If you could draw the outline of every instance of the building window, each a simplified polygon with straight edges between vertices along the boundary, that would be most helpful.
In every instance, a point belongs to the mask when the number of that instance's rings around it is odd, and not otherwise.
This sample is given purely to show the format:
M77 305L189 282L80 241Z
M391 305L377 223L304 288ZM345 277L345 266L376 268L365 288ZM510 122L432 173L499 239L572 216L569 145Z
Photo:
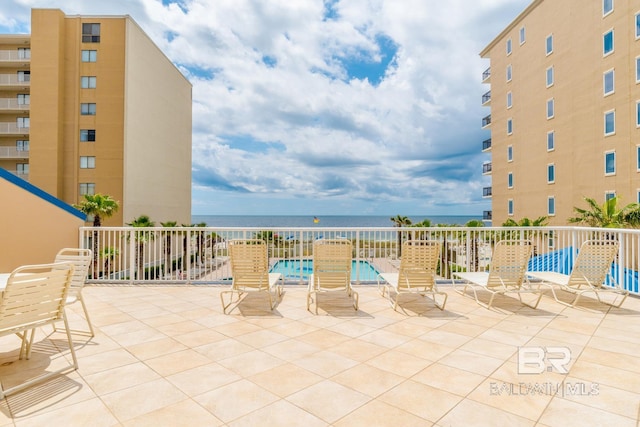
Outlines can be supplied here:
M31 53L30 48L18 48L18 59L30 59L31 57Z
M507 134L510 135L513 133L513 123L512 119L508 119L507 122Z
M547 56L553 53L553 35L548 35L550 36L547 36L545 45L546 53Z
M80 159L80 168L83 169L91 169L95 168L95 156L81 156Z
M550 184L551 184L555 182L555 165L553 164L548 164L547 167L547 183Z
M509 55L512 53L512 41L511 39L507 39L506 44L506 54Z
M513 161L513 146L509 145L507 148L507 161L509 162ZM640 164L640 160L639 161L639 166ZM638 152L640 153L640 151ZM638 155L640 156L640 154ZM640 159L640 157L638 158Z
M548 215L550 216L554 216L555 214L555 197L551 196L549 196L548 199Z
M82 23L82 43L96 43L100 42L100 23Z
M511 108L512 106L512 92L508 92L507 95L507 109Z
M25 151L29 151L29 140L17 140L16 143L16 151L21 152Z
M547 151L553 151L555 148L555 132L553 131L549 131L547 134Z
M94 76L82 76L81 79L81 88L86 89L95 89L96 87L96 77Z
M640 190L637 190L637 198L636 203L640 203Z
M28 175L29 173L29 164L27 163L17 163L16 165L16 169L17 175Z
M614 7L614 0L603 0L603 16L605 16L612 12Z
M507 203L508 205L508 214L509 216L513 216L514 212L514 203L513 199L508 199Z
M84 62L97 62L97 51L95 50L82 50L81 57L81 61Z
M640 83L640 57L636 57L636 83Z
M615 111L609 111L604 113L604 132L605 136L615 134Z
M508 174L508 187L509 189L513 188L513 174L514 173L510 172Z
M639 13L635 15L635 35L636 39L640 38L640 13Z
M17 101L18 105L29 105L30 103L30 95L28 94L18 94L17 97Z
M606 96L614 92L615 91L614 76L614 70L608 70L610 71L606 71L603 75L603 84L604 96Z
M616 195L615 191L609 191L605 192L605 201L607 201L615 197L616 197Z
M636 101L636 126L639 127L640 127L640 101Z
M81 183L80 182L79 187L80 196L89 195L94 195L95 193L95 183Z
M506 76L507 82L511 81L512 79L512 67L511 65L507 65L506 72Z
M547 110L546 115L547 113L547 119L550 119L554 117L554 99L552 98L547 101Z
M96 104L94 103L81 103L81 115L95 115L96 113Z
M616 171L614 170L616 169L615 164L615 153L616 152L613 151L609 152L605 152L605 174L606 176L610 175L614 175Z
M546 86L549 87L553 85L554 83L554 67L552 66L546 69Z
M605 56L613 52L614 50L614 31L615 30L611 29L603 35L603 55Z
M525 28L524 26L520 28L519 33L519 39L520 45L524 44L526 40L526 33Z
M18 82L30 82L30 71L17 71L17 74Z
M19 128L29 128L30 126L30 118L28 117L18 117L16 120L16 126Z
M83 142L95 142L96 135L96 131L93 129L81 129L80 132L80 141Z

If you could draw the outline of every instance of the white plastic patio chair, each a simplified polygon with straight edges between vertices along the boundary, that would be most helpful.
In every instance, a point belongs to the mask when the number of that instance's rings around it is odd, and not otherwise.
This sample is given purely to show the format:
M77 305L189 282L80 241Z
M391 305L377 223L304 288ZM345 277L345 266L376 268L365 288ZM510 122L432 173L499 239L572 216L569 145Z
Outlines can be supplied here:
M82 293L83 288L87 279L88 271L92 261L92 252L90 249L70 248L62 248L55 257L55 262L71 262L74 266L74 271L71 284L66 301L66 306L79 301L83 309L86 321L89 327L88 333L91 337L95 336L86 305ZM86 334L86 331L73 331Z

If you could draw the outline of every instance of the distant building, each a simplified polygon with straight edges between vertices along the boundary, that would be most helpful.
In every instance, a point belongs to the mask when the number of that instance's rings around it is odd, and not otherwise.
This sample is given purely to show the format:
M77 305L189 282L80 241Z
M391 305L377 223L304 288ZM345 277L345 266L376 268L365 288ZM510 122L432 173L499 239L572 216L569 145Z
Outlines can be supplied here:
M57 9L32 9L30 35L0 35L0 166L16 174L50 194L70 204L78 203L84 194L100 193L109 195L120 202L120 211L113 217L105 221L103 225L121 225L144 213L157 222L174 220L180 223L191 223L191 171L192 85L129 16L67 16Z
M492 109L482 122L484 127L491 130L491 138L483 142L483 151L490 153L491 160L483 165L483 173L491 177L491 182L484 190L485 197L492 197L492 223L500 225L508 218L519 219L549 215L551 224L562 225L574 214L573 207L586 207L582 197L591 197L602 203L606 197L619 196L623 205L640 200L640 2L624 0L602 0L596 1L570 0L555 1L535 0L480 53L481 57L490 59L490 68L483 74L483 82L491 84L490 91L483 96L483 103Z

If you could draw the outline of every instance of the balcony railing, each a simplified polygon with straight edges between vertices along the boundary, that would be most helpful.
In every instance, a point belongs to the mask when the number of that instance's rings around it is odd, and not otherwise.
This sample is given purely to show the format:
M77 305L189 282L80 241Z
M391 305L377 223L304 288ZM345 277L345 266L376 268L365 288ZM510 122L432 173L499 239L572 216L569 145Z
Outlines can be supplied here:
M490 162L486 163L484 163L482 167L482 173L485 174L490 174L492 171L492 163Z
M0 111L11 110L20 111L24 111L29 110L30 106L31 105L19 102L17 98L0 98Z
M13 74L0 74L0 86L17 86L30 87L30 74L23 75Z
M485 151L490 149L492 145L492 141L490 137L482 142L482 151Z
M482 105L487 105L491 100L491 91L487 91L486 93L482 95Z
M94 250L95 258L89 273L88 282L130 284L161 283L194 284L230 284L231 272L227 242L232 239L257 238L267 241L270 267L283 273L288 284L306 285L310 271L307 262L312 259L314 241L323 238L339 238L351 240L353 247L352 257L354 261L353 282L357 284L376 284L377 273L397 271L398 260L402 255L397 241L429 239L443 243L438 280L449 279L451 270L481 271L488 268L495 242L502 239L530 240L534 247L534 254L529 264L529 270L540 271L544 269L565 268L567 260L573 259L582 242L589 239L613 239L620 242L620 249L612 270L613 277L630 292L638 294L638 272L640 268L640 230L619 230L577 227L375 227L305 228L173 227L80 227L81 246ZM491 218L491 210L483 213L484 219Z
M7 61L28 63L30 60L30 51L20 50L14 49L12 50L0 50L0 61L6 62Z
M483 197L491 197L492 195L492 187L484 187L483 190Z
M488 220L488 221L492 220L492 211L483 211L483 220Z
M19 150L14 146L0 146L0 159L25 159L29 158L29 150Z
M482 119L482 128L484 128L490 125L491 123L491 116L490 114L486 116Z
M14 134L25 135L29 134L29 127L20 127L14 122L0 122L0 135L10 135Z
M489 66L482 74L482 79L483 83L488 81L490 79L491 75L491 69Z

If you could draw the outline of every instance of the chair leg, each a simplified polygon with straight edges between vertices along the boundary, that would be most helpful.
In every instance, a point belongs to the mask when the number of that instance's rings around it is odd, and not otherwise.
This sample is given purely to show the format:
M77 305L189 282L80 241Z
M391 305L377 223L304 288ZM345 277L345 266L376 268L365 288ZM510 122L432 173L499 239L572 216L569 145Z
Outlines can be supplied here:
M88 326L89 326L90 336L94 338L95 334L89 315L88 310L81 292L78 294L78 298L82 306Z

